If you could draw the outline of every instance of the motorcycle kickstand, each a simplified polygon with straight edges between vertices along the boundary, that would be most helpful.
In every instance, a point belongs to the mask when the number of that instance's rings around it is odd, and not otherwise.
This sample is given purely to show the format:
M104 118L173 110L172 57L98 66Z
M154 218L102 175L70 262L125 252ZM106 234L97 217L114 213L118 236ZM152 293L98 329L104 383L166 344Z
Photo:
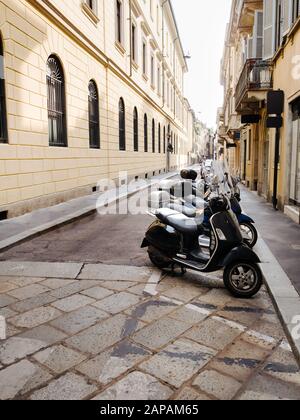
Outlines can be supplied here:
M172 277L176 277L178 276L182 277L186 274L187 270L183 267L179 267L181 268L181 272L180 274L176 273L175 269L176 265L177 264L172 264L171 269L171 275Z

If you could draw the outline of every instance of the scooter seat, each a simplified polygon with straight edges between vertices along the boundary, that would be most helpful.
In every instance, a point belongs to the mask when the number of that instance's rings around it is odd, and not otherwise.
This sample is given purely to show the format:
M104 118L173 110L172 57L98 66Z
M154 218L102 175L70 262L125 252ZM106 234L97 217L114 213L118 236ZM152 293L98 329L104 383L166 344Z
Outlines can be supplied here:
M205 217L190 218L174 210L168 209L160 209L156 214L157 218L163 223L167 224L175 229L179 232L185 235L198 235L203 231L202 224Z

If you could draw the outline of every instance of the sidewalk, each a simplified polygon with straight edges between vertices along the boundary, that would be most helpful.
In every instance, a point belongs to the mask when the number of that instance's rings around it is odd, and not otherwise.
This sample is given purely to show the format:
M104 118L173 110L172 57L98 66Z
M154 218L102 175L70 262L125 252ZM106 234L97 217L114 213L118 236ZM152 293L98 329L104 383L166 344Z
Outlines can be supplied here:
M100 192L74 199L52 207L37 210L19 217L0 222L0 252L22 241L33 237L38 234L85 216L96 211L97 202L101 195ZM146 189L145 187L136 187L128 188L125 186L118 189L117 192L113 191L109 194L107 204L109 204ZM177 171L164 174L150 178L149 187L154 184L164 179L172 178L179 173Z
M245 212L255 220L257 229L264 240L290 279L293 285L300 295L300 266L299 262L300 258L300 226L296 224L281 212L275 212L271 204L267 203L264 199L251 192L245 188L242 188L242 205Z

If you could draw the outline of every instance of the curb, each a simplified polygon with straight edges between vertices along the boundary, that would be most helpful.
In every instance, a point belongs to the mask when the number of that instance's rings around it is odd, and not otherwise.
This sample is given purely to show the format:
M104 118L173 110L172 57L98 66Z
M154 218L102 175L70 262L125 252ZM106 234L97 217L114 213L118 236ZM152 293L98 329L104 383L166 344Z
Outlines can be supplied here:
M34 238L42 234L50 231L54 229L73 222L80 219L80 218L88 216L95 213L97 210L95 203L98 201L96 199L94 204L86 207L64 216L56 219L48 223L43 224L20 233L0 241L0 252L3 252L21 243ZM179 172L175 172L170 174L163 178L154 180L149 183L149 185L138 188L133 191L128 191L125 193L121 193L116 197L107 200L106 206L118 202L124 198L128 198L138 193L148 189L153 185L160 181L168 179L176 176Z
M273 254L264 240L259 235L259 238L256 249L262 261L261 268L265 279L265 283L274 305L294 354L300 367L300 297L289 278Z

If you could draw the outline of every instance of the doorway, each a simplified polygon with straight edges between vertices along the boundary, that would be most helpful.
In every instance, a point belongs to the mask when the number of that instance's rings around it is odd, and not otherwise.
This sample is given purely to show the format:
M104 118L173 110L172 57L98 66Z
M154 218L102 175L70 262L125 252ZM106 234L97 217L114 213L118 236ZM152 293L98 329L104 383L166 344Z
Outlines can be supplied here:
M300 96L296 101L292 103L292 138L291 161L291 165L290 188L290 204L300 207Z

